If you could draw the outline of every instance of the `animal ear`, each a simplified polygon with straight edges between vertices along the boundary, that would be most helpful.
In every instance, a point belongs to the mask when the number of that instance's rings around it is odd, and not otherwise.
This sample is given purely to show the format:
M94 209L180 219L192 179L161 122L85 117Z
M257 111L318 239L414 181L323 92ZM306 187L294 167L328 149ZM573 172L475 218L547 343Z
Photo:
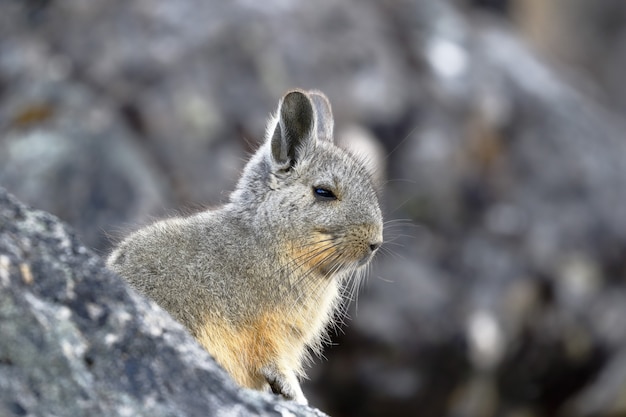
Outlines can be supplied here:
M313 89L309 94L314 105L316 116L316 127L317 137L320 139L333 141L333 137L334 121L332 113L331 105L327 97L321 92Z
M315 137L312 135L314 126L314 113L313 104L307 94L301 91L295 90L286 94L281 100L279 104L278 119L275 129L271 138L271 152L274 160L281 165L293 166L299 157L299 152L306 146L309 141L314 141Z

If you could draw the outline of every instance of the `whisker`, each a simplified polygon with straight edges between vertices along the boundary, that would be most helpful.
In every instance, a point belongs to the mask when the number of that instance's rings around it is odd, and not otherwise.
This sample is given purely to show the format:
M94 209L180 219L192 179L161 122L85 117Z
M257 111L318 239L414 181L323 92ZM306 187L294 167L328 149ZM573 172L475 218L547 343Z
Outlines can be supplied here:
M384 243L386 244L389 243L393 243L396 241L401 239L402 238L406 238L415 239L416 237L416 236L405 234L399 234L394 236L389 239L385 239Z
M388 153L384 159L385 160L386 160L403 144L418 130L419 126L415 126L414 128L410 130L408 134Z
M412 225L414 224L412 219L408 218L396 218L398 219L393 219L385 220L383 223L384 226L393 225L391 224L400 223L405 223L408 225Z
M321 281L315 282L310 281L306 283L304 281L310 277L315 271L317 264L314 267L305 272L295 283L294 287L302 289L290 309L290 312L297 308L299 303L303 297L311 295L313 289L315 289L316 296L320 286L319 282L330 282L329 276L337 272L340 268L334 268L335 264L326 272ZM332 264L342 255L333 251L330 255L323 258L318 264L324 263L328 262ZM329 251L340 244L335 244L326 248L321 252L315 255L316 256L322 255L324 251ZM326 289L329 284L327 284L324 289Z
M406 183L414 185L418 184L417 180L413 180L408 178L391 178L393 179L388 179L383 182L384 187L393 183Z
M285 269L293 270L294 269L298 269L311 260L323 253L324 250L333 246L331 238L330 239L322 241L315 243L324 243L331 242L331 243L326 246L319 247L314 245L313 250L304 253L288 262L280 267L276 272L279 272Z
M394 283L396 282L392 280L387 278L383 278L382 276L378 275L376 278L384 282L389 283Z
M342 244L336 237L325 237L308 239L293 247L298 255L294 258L287 259L275 268L275 273L284 276L289 282L285 299L288 303L287 314L297 316L301 321L310 319L307 315L310 310L301 308L303 300L311 297L315 299L320 297L329 290L331 285L337 285L338 296L333 302L331 313L333 317L329 319L327 329L308 347L305 358L309 362L312 353L322 357L322 345L331 343L329 331L333 331L337 334L342 333L346 323L350 318L350 306L353 301L358 312L359 292L366 282L366 276L371 270L371 263L359 268L354 261L347 261L353 256L357 256L358 252L351 253L341 250ZM394 219L385 223L388 229L402 228L403 224L411 225L405 219ZM398 234L383 245L383 253L392 253L388 247L387 243L393 244L401 238Z

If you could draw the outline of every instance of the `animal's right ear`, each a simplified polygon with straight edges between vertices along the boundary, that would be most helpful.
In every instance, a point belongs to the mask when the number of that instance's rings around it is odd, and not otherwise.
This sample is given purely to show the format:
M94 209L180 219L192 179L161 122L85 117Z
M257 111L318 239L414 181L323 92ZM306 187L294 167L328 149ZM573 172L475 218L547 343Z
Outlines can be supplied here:
M309 94L316 110L316 127L318 139L323 140L333 141L333 137L334 121L330 102L326 96L321 91L311 90Z
M276 126L271 138L271 151L272 157L277 164L287 168L292 166L297 162L308 142L316 140L313 134L314 124L314 114L313 104L307 94L297 89L286 94L281 100L279 104L278 119Z

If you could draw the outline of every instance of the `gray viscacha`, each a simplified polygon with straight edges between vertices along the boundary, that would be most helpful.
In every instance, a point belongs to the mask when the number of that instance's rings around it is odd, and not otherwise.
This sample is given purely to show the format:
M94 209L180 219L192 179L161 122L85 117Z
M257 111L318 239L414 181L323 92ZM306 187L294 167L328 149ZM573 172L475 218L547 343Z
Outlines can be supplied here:
M108 266L128 280L133 287L154 300L188 328L201 345L206 348L241 386L262 390L268 389L301 403L307 403L297 379L304 376L303 365L309 352L319 351L327 327L332 320L349 277L362 271L382 243L382 216L371 175L363 161L333 144L333 118L329 100L319 91L292 90L280 100L276 116L270 118L264 143L248 162L234 191L225 205L190 216L162 220L132 233L117 246L108 258Z

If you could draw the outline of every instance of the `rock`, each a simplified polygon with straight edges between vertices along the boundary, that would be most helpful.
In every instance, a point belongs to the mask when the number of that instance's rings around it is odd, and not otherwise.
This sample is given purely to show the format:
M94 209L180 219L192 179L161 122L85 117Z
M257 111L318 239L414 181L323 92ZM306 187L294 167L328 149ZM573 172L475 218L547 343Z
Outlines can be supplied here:
M0 188L0 335L0 416L46 415L65 416L251 416L289 415L324 416L321 412L282 400L272 395L240 389L180 325L161 309L132 290L117 276L105 268L102 261L82 245L65 225L49 214L28 208Z
M179 199L213 203L222 199L224 190L231 190L243 165L241 155L262 140L267 116L285 91L296 86L303 88L318 88L328 93L340 114L351 119L384 121L399 118L410 96L401 86L406 75L399 65L393 40L386 36L388 27L372 7L359 5L353 0L344 1L320 0L313 5L269 1L260 6L245 1L234 7L218 1L185 0L174 3L164 0L155 2L97 1L89 3L71 0L66 2L51 2L41 13L41 24L37 26L39 38L48 40L83 76L82 81L114 101L122 104L126 114L141 125L152 146L153 154L171 174L175 194Z
M392 9L405 38L422 39L412 49L416 61L428 63L429 72L420 73L424 84L430 86L419 103L420 115L388 156L391 175L402 180L390 182L385 190L390 214L405 221L390 224L386 239L391 240L388 257L379 257L357 306L351 308L352 324L330 352L330 366L320 368L312 380L326 410L335 413L349 408L347 398L365 398L354 407L358 416L390 415L450 416L542 415L601 416L626 413L623 400L625 333L615 318L624 315L624 249L626 245L626 224L622 207L626 206L626 146L623 121L569 84L560 73L546 64L507 28L492 20L469 20L445 2L423 2L422 12L438 16L429 20L414 12L416 2L396 2Z
M617 109L622 113L626 110L626 89L623 82L623 69L626 62L626 32L623 27L626 20L626 10L621 0L602 0L590 2L582 0L568 1L556 0L551 2L511 0L512 17L526 38L554 64L563 68L592 94L612 108Z
M114 103L85 84L76 81L71 64L63 55L55 52L51 46L22 27L19 23L26 24L24 13L9 13L7 4L1 4L0 11L2 22L0 41L0 184L16 195L23 201L55 214L74 227L88 247L99 250L108 247L117 227L122 224L133 225L140 219L161 214L172 198L168 177L145 150L137 132L125 124Z
M72 129L54 128L19 131L6 136L0 144L0 184L18 195L28 204L39 204L41 208L57 214L80 230L79 236L90 248L99 249L107 247L119 234L115 229L121 224L133 225L139 219L160 213L167 198L167 189L159 179L164 178L154 169L125 133L109 127L97 133L90 133L85 128Z

